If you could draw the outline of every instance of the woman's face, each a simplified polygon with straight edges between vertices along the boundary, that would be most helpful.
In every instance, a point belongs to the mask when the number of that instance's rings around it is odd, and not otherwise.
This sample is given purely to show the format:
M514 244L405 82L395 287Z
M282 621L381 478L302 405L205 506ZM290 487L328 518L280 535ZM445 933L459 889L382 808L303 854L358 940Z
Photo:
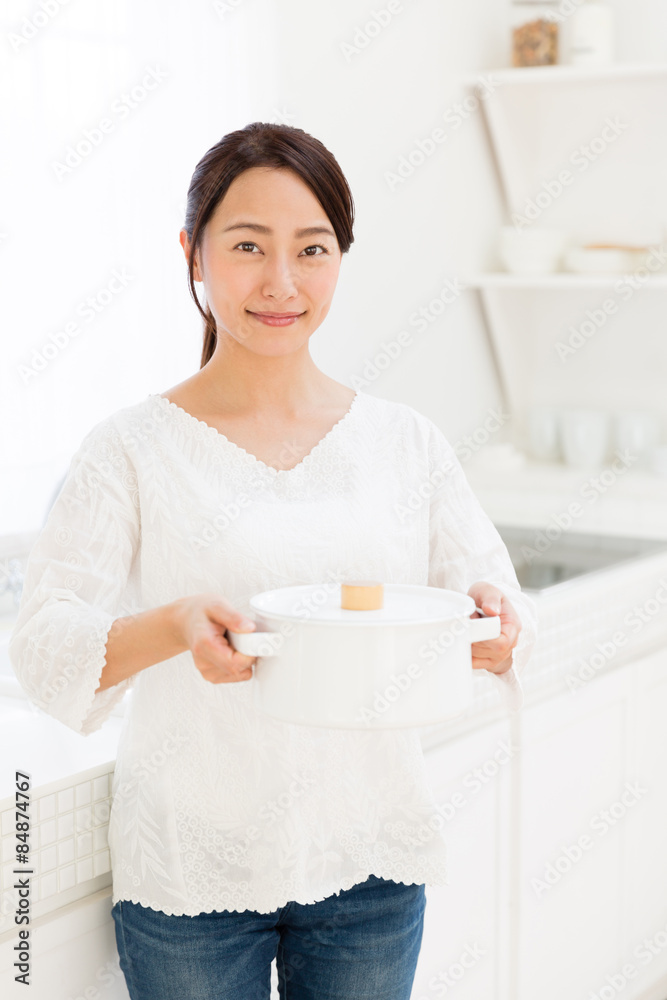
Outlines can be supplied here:
M225 333L247 349L265 355L283 355L293 352L305 344L327 315L337 282L342 256L330 222L312 191L295 173L287 169L255 167L242 172L232 183L207 224L195 259L194 279L204 283L207 303L216 321L219 336ZM191 251L186 232L181 230L181 242L188 258Z

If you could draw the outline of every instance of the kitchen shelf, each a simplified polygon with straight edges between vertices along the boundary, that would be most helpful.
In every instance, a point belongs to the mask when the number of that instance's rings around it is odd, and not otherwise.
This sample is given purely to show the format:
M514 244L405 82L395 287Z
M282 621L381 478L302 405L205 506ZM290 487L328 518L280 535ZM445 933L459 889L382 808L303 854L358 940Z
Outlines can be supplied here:
M667 197L664 186L664 165L667 154L667 139L659 126L667 99L667 62L592 69L566 66L509 68L463 78L474 93L479 88L479 109L495 162L508 217L525 216L535 223L570 231L575 241L588 242L593 238L612 243L653 243L662 239L661 224L667 223ZM613 223L605 209L613 199L615 206ZM642 184L632 183L635 177L642 177ZM561 183L564 172L570 179Z
M588 68L565 65L525 67L505 67L472 76L466 76L463 81L465 86L475 88L483 84L483 80L490 77L502 85L533 86L537 83L553 84L564 83L595 83L613 81L633 81L658 76L667 76L667 63L645 64L616 64L608 67Z
M617 281L632 277L632 272L624 272L590 275L570 273L520 274L491 272L469 276L461 282L470 288L485 289L530 290L564 290L613 289ZM653 274L639 283L638 290L646 288L667 290L667 274Z
M479 116L487 137L509 226L524 217L530 225L565 232L571 245L597 243L661 246L667 245L667 189L663 181L667 164L667 133L660 127L667 98L667 61L655 64L617 65L594 70L569 66L505 68L464 77L471 94L479 86ZM634 263L624 271L607 273L512 273L496 270L500 262L490 259L489 270L463 275L465 286L476 293L505 402L513 417L517 444L526 445L528 412L536 405L628 410L652 408L667 423L663 376L667 368L667 341L655 335L659 320L653 292L667 292L667 268L633 278L638 269ZM616 308L605 306L613 298Z

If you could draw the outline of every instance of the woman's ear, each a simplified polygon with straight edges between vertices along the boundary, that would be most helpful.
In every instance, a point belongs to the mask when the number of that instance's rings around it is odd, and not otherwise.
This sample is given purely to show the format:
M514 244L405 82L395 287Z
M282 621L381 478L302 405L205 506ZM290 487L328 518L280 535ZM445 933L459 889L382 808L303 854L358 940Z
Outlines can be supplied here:
M184 251L188 268L190 262L191 248L187 232L184 228L180 230L179 239ZM195 281L200 282L203 280L200 272L199 263L199 254L196 252L193 269L193 276Z

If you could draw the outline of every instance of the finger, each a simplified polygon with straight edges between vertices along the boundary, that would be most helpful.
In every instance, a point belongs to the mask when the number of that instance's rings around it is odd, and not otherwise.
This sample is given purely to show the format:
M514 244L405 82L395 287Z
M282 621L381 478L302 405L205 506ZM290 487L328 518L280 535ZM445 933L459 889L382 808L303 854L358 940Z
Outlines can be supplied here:
M214 683L224 683L250 679L253 675L252 668L256 659L243 656L239 661L224 663L217 663L210 660L195 660L195 664L204 678Z
M249 618L238 611L224 598L219 598L211 602L212 603L206 609L209 616L215 623L233 631L240 631L245 632L254 630L257 624Z
M247 669L238 674L230 674L225 672L221 669L206 668L200 671L205 680L211 683L217 684L226 683L233 683L248 680L252 678L253 674L251 669Z
M244 672L251 668L256 663L256 657L253 657L234 651L229 662L230 669L232 669L235 673Z
M494 670L502 664L507 663L509 667L513 662L512 649L504 656L495 656L491 657L485 656L476 656L472 658L473 668L478 669L481 667L488 670Z
M505 655L516 646L521 629L512 623L507 623L503 625L500 636L493 639L481 640L470 645L474 655L496 654L505 650Z
M212 627L203 630L196 638L191 650L198 669L202 672L206 669L213 674L220 672L229 679L236 679L241 671L247 671L254 662L255 658L238 652L234 649L223 636Z
M485 614L493 615L500 614L503 600L503 594L498 588L489 583L481 581L472 585L467 593L473 598L478 607L481 607Z
M479 660L474 661L473 665L473 669L483 669L494 674L499 675L507 672L513 665L513 659L509 657L501 661Z

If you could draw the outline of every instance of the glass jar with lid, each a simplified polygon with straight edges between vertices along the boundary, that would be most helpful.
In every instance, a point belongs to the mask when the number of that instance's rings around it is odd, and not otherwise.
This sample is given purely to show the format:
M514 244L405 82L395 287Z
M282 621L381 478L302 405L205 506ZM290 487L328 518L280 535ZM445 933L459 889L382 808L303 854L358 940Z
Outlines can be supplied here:
M614 60L614 11L607 0L584 0L573 13L569 21L570 38L569 51L569 63L573 65L594 67L610 65Z
M511 0L512 66L517 67L555 65L559 60L559 23L563 16L559 14L560 0Z

